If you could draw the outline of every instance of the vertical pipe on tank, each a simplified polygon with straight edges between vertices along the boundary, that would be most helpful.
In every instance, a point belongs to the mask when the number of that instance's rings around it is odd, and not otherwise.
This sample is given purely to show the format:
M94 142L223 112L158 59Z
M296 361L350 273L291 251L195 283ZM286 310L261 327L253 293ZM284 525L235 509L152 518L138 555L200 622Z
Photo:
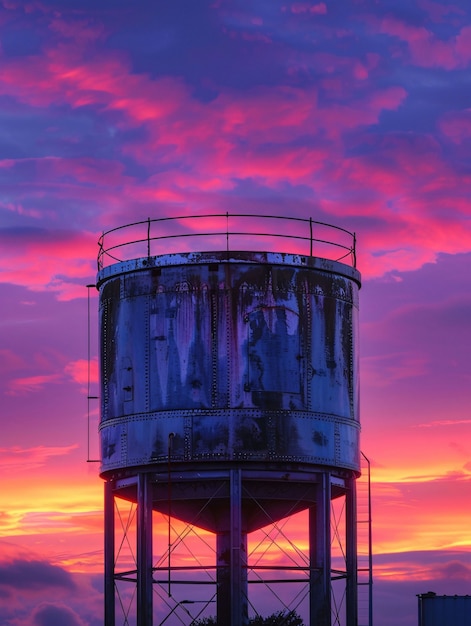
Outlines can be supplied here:
M309 509L309 534L310 556L310 624L318 626L331 626L331 541L330 518L331 488L329 472L323 472L318 478L316 504Z
M345 508L346 538L346 567L347 571L346 590L346 626L358 626L358 589L357 548L357 525L356 512L357 508L356 497L356 483L355 478L351 477L346 480Z
M115 581L114 577L115 557L115 530L114 507L115 507L114 498L113 485L111 480L104 481L104 524L105 528L104 545L104 576L105 580L104 597L105 602L104 611L104 626L115 626Z
M153 568L152 556L153 552L152 541L152 486L147 473L142 472L138 474L137 492L137 626L152 626L153 622L153 607L152 603L153 595Z
M248 626L248 599L247 564L247 533L242 530L242 500L241 495L242 489L241 470L230 470L230 502L229 511L224 513L222 525L217 537L217 626Z

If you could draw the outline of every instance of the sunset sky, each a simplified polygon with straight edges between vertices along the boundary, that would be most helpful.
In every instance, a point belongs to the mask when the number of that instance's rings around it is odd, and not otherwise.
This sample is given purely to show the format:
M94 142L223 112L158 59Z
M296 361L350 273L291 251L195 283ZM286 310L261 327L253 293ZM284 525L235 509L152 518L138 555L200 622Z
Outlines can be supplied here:
M7 626L98 626L102 623L102 487L97 464L87 463L87 285L96 281L97 240L103 230L149 217L234 212L288 215L333 223L356 232L362 284L360 295L362 450L372 462L375 571L375 626L417 626L417 594L432 590L439 594L471 594L471 321L471 6L468 0L356 0L311 2L280 0L0 0L0 379L2 435L0 439L0 624ZM97 456L96 406L92 404L91 458ZM96 361L92 361L92 394L98 393ZM97 297L91 290L92 326L95 330Z

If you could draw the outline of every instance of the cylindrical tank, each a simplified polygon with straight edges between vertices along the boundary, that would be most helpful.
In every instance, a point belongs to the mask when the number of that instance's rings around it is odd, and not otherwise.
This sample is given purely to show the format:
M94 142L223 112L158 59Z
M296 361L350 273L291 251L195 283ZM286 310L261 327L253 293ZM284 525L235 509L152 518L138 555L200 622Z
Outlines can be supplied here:
M175 252L119 261L99 270L97 282L100 298L102 408L100 430L102 457L101 475L108 482L144 473L153 484L171 482L172 515L207 529L223 535L222 544L228 541L231 518L222 513L233 506L234 490L240 494L240 531L243 535L294 512L317 505L321 476L328 476L328 499L345 492L345 484L360 472L358 401L358 353L357 346L359 273L354 267L334 260L296 253L226 251ZM151 487L152 509L168 511L168 491ZM131 500L137 497L133 482L121 484L120 495ZM215 495L214 485L225 482L229 485Z
M359 275L355 269L335 262L286 253L211 253L167 255L117 263L99 272L102 350L102 416L100 429L102 449L102 474L149 465L168 464L168 438L172 432L171 461L195 467L237 462L263 469L289 463L329 466L334 470L359 470L359 445L357 352L356 348Z

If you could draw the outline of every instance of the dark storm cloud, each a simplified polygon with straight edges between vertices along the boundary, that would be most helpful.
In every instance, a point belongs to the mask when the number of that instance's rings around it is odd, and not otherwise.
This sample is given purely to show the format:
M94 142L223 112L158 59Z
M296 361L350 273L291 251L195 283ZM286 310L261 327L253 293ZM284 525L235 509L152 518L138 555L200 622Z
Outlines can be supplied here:
M31 590L35 591L51 587L55 587L72 590L76 587L69 572L60 567L51 564L44 561L29 561L18 559L12 561L0 563L0 587L11 589Z
M32 626L84 626L85 624L79 616L71 609L63 605L59 605L44 603L36 609L32 617Z
M463 563L459 561L453 560L442 565L437 568L437 578L442 578L451 581L457 581L461 582L464 581L471 582L471 567L467 563Z

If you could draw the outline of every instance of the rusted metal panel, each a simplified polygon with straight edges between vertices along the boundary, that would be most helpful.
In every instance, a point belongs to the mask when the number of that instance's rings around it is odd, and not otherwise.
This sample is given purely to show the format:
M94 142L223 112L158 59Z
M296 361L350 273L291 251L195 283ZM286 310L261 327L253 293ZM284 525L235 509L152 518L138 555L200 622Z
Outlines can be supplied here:
M357 343L359 274L351 268L329 260L328 267L319 260L284 254L281 263L278 255L245 253L184 255L172 255L116 264L99 273L102 350L102 470L166 462L168 434L174 433L171 459L184 461L213 460L292 461L359 470L359 451Z

